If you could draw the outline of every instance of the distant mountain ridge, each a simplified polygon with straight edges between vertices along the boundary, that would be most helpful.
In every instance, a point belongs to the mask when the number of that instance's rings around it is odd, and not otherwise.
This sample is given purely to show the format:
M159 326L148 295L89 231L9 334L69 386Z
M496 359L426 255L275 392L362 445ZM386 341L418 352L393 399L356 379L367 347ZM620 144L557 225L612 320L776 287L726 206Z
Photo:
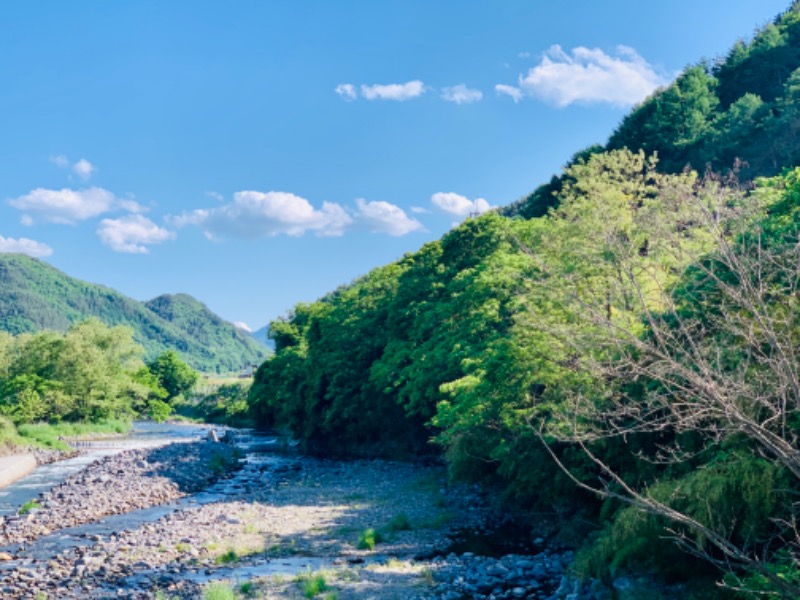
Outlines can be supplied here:
M187 294L163 295L146 302L137 301L107 287L78 280L67 275L43 261L19 254L0 253L0 330L15 334L49 329L65 331L72 323L94 317L110 325L128 325L134 330L134 337L145 349L148 360L169 349L174 349L195 369L207 372L231 372L262 361L269 352L245 333L209 310L204 304Z
M268 338L269 324L268 324L255 331L249 333L249 336L253 339L259 344L268 348L273 351L275 350L275 343L273 339Z

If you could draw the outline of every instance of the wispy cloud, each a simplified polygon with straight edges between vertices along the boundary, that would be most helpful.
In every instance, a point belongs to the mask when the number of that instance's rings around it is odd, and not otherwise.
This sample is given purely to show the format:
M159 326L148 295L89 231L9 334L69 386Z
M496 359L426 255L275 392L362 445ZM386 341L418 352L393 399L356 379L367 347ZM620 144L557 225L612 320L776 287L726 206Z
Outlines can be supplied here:
M455 86L443 88L441 96L444 100L458 104L463 104L477 102L483 98L483 94L480 90L468 88L465 84L459 84Z
M361 85L361 96L368 100L383 100L404 101L421 96L425 92L425 87L422 81L416 80L401 84L389 84L383 85L379 84L369 85Z
M25 195L9 200L9 204L24 212L20 222L26 225L31 225L38 221L65 224L73 224L115 210L122 209L134 212L140 212L144 210L138 203L132 200L119 198L110 191L97 187L75 190L67 188L56 190L41 188L35 189Z
M175 233L157 225L149 219L139 214L133 214L116 219L105 219L101 221L97 229L97 234L104 245L117 252L125 253L144 254L149 252L149 245L157 244L175 238Z
M423 207L416 206L412 206L410 209L411 212L417 214L427 214L431 212L427 209Z
M58 155L54 156L51 156L49 160L55 165L60 168L65 168L69 167L69 162L68 158L64 155Z
M481 214L493 208L486 199L480 198L471 200L464 196L451 192L441 192L433 194L431 198L431 203L442 211L453 216L464 218L472 214Z
M357 199L358 219L366 224L373 233L384 233L396 237L402 236L412 232L424 229L423 225L418 221L408 216L399 206L383 201L367 201L363 199Z
M48 245L28 238L7 238L0 235L0 252L15 253L22 253L34 257L43 257L50 256L53 252L52 248Z
M83 181L88 181L97 170L97 167L88 160L84 158L79 159L76 163L71 163L67 156L62 154L58 155L52 156L49 159L51 163L62 169L69 169Z
M347 83L336 85L335 91L337 94L346 100L351 101L357 99L357 93L354 85Z
M632 48L619 45L613 54L608 54L602 50L583 47L574 48L568 55L559 45L554 45L545 54L539 64L529 70L527 74L519 77L519 86L525 93L562 108L574 104L593 104L602 103L623 107L632 105L642 100L659 87L667 83L667 79L659 73Z
M249 238L268 237L283 234L291 236L302 236L308 231L320 236L340 236L352 220L343 207L336 203L324 202L321 208L317 209L306 199L287 192L277 192L241 191L234 194L233 202L210 209L199 209L168 218L170 222L177 226L193 225L201 228L208 238Z
M516 87L508 85L502 84L496 84L495 89L497 95L506 95L512 98L515 103L518 103L522 99L523 95L522 90Z

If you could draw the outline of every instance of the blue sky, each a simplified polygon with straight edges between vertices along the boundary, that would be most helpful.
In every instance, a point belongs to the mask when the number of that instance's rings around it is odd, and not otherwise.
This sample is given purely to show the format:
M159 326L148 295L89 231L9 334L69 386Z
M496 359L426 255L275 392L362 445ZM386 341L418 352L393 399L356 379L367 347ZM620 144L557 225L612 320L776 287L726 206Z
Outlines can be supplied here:
M635 2L631 0L520 1L264 2L101 1L5 2L0 10L0 78L4 83L0 101L0 251L23 251L40 257L73 276L112 287L141 300L165 293L189 292L225 318L258 327L289 310L441 236L467 214L511 202L548 180L577 150L606 139L632 104L700 58L715 59L789 5L789 0Z

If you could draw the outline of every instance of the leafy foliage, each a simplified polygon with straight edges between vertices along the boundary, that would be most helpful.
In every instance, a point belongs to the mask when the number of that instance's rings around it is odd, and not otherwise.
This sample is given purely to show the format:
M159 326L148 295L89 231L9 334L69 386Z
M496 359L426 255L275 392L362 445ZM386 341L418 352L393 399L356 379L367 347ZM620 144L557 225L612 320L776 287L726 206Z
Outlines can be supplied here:
M248 398L257 424L288 428L308 449L319 453L404 455L443 448L452 476L499 484L506 497L528 509L557 506L595 523L577 561L584 573L609 577L629 568L678 579L686 572L714 576L714 566L727 571L725 582L744 591L797 598L800 576L797 494L800 490L800 383L800 318L797 271L800 234L800 169L788 170L800 156L797 109L800 98L800 2L789 10L717 63L696 65L636 108L620 125L605 148L594 147L575 155L561 175L503 212L469 220L432 243L271 324L277 354L259 368ZM745 181L685 169L686 165L738 170Z
M135 405L145 402L152 389L138 379L137 374L142 367L142 348L133 341L131 329L123 327L110 328L95 320L89 320L72 326L65 334L46 332L35 334L23 334L15 338L6 337L0 352L0 412L17 424L44 420L55 421L96 421L133 415Z
M166 400L170 401L189 392L194 386L198 379L198 374L182 361L176 351L170 350L158 356L158 357L147 365L148 369L160 387L167 391Z

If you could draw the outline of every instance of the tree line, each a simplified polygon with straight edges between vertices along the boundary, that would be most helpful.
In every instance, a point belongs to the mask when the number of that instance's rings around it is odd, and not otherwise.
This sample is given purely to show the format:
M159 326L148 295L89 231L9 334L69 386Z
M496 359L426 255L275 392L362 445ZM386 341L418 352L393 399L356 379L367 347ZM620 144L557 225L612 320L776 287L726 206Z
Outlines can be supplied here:
M655 156L618 150L586 156L567 169L556 207L541 219L519 220L492 214L469 220L435 242L312 303L298 305L289 316L270 325L277 353L258 369L249 399L259 425L288 428L309 451L327 454L408 456L443 451L452 476L499 486L507 500L537 511L557 506L589 524L577 562L585 573L609 577L623 569L646 569L670 578L686 572L714 579L722 566L730 586L796 597L800 574L794 553L800 546L794 534L799 391L797 284L800 169L759 183L757 189L741 188L734 179L660 172Z
M164 352L148 364L143 361L144 349L134 341L132 329L123 326L109 327L95 318L72 325L65 333L50 331L13 336L0 331L0 414L18 425L40 421L57 422L98 421L144 415L163 420L172 412L171 403L194 386L198 375L172 351Z

